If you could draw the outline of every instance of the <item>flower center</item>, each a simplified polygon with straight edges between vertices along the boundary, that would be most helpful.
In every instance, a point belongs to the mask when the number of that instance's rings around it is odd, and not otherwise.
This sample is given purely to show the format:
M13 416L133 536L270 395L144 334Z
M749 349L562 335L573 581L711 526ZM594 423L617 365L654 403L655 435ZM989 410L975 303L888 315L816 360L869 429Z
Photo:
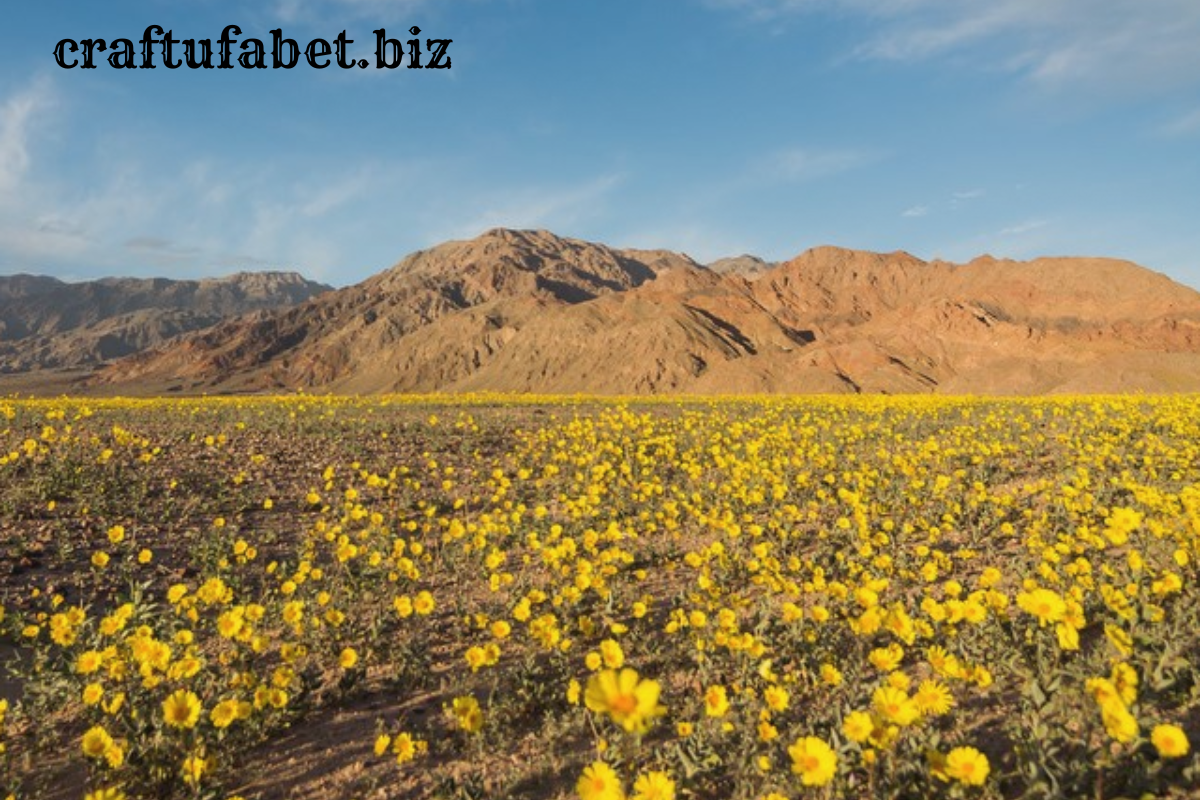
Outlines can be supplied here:
M619 694L611 702L611 706L614 711L624 714L631 714L637 709L637 701L635 696L628 694Z

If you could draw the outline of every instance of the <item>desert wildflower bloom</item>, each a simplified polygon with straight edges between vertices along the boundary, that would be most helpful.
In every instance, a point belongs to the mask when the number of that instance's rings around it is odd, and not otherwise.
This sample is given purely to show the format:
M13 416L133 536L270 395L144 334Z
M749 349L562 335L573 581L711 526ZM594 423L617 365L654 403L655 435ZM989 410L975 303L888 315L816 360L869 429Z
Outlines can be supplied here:
M893 643L884 648L877 648L871 651L869 655L869 660L873 666L880 671L885 673L893 671L898 667L904 656L904 649L895 643Z
M477 733L482 729L484 721L483 713L477 700L471 695L457 697L453 700L452 707L453 714L460 728L469 734Z
M966 785L980 786L985 782L990 770L989 763L985 755L972 747L958 747L951 750L946 757L944 770L946 775L950 778Z
M413 609L419 615L427 615L433 612L435 608L435 600L431 593L427 591L420 591L413 600Z
M956 656L950 653L940 646L935 645L926 650L926 658L930 666L942 677L951 678L960 677L962 670L961 666Z
M162 706L164 719L169 726L177 728L189 729L195 726L199 718L201 710L201 703L198 697L191 691L181 689L175 691L163 701Z
M912 699L922 714L928 716L935 716L945 714L955 705L954 699L949 690L945 685L935 680L925 680L920 685Z
M1115 686L1108 678L1092 678L1087 680L1085 684L1087 691L1091 694L1098 705L1103 706L1110 702L1114 702L1122 703L1118 689Z
M705 711L707 716L714 717L722 717L727 713L730 705L725 687L720 685L709 686L705 693Z
M874 724L870 714L862 711L854 711L847 715L843 721L842 729L847 738L860 744L870 737L874 729Z
M1137 720L1119 699L1106 701L1101 706L1102 721L1109 736L1116 741L1122 743L1128 743L1136 739L1139 731Z
M583 773L576 785L576 789L581 800L625 800L626 796L619 778L613 769L606 763L602 761L596 761L584 769Z
M1079 649L1079 634L1077 629L1063 622L1059 622L1055 627L1056 634L1059 645L1063 650L1073 651Z
M210 712L210 720L215 728L221 729L226 728L234 722L238 717L238 701L231 699L220 701Z
M340 652L339 657L339 665L344 669L351 669L357 664L359 659L357 653L353 648L347 647Z
M1018 607L1030 614L1038 618L1040 624L1055 623L1062 619L1067 610L1066 604L1060 594L1048 589L1040 588L1032 591L1019 593L1017 597Z
M600 643L600 653L603 659L605 667L612 669L620 669L624 664L625 658L623 651L618 642L612 639L606 639Z
M103 686L98 683L90 683L82 690L82 700L85 705L93 706L99 703L103 697L104 691Z
M905 691L891 686L883 686L875 690L872 700L872 704L876 711L887 721L901 726L910 725L916 721L920 715L918 707L908 696Z
M114 741L105 751L103 756L110 769L118 769L124 764L125 758L125 750L123 745Z
M638 777L634 783L632 800L675 800L675 784L665 771L652 771Z
M92 650L81 653L76 660L75 671L79 674L90 674L99 670L103 665L104 657L102 653Z
M1170 724L1159 724L1153 729L1150 738L1160 757L1165 758L1175 758L1185 756L1190 750L1189 742L1184 732L1180 727Z
M792 761L792 771L799 776L804 786L823 786L829 783L836 774L837 764L836 754L828 744L821 739L809 736L801 738L787 749Z
M113 744L113 740L104 727L100 726L94 726L85 732L81 741L81 748L84 755L93 758L101 758L107 749Z
M201 778L208 770L209 762L201 756L196 754L191 754L185 759L181 770L181 774L187 784L194 786L198 784Z
M85 800L126 800L126 796L124 792L118 788L113 787L98 789L85 795Z
M396 736L392 743L392 748L396 758L396 762L399 766L412 760L424 750L425 742L420 740L414 739L410 733L402 732Z
M782 712L788 708L790 700L787 690L781 687L775 686L769 686L764 691L764 701L769 709L776 712Z
M826 663L821 666L820 671L820 675L823 682L829 686L836 687L842 683L843 677L842 673L836 667L831 664Z
M641 680L635 670L627 668L618 671L610 669L594 674L589 678L584 696L586 706L595 713L608 713L614 722L630 732L644 732L654 717L664 712L658 701L661 689L657 681Z
M304 603L301 601L292 601L285 604L282 613L282 619L287 623L293 625L297 624L303 619L304 611Z
M1127 706L1133 704L1137 698L1138 677L1135 669L1125 662L1119 662L1113 666L1110 677L1111 682L1119 695L1122 702Z
M217 624L217 630L220 636L227 639L233 639L241 632L244 626L244 610L240 609L232 609L223 613L218 617Z
M477 671L487 663L487 653L484 648L477 646L471 646L463 656L473 672Z

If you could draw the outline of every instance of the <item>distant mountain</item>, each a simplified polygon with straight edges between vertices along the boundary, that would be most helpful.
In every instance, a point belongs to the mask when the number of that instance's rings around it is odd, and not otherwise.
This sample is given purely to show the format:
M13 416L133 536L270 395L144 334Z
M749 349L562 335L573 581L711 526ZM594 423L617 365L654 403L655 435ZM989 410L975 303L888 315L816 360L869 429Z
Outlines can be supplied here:
M115 362L96 375L97 389L128 391L268 391L300 388L340 392L506 391L615 393L884 392L1012 393L1200 390L1200 294L1130 262L1096 258L1048 258L1019 262L982 257L964 265L924 261L904 252L882 254L821 246L775 266L737 259L712 269L670 251L622 250L536 231L494 230L470 241L451 242L417 253L358 285L318 295L293 307L236 318Z
M9 373L41 369L81 367L128 355L162 343L177 335L201 329L233 316L294 305L330 289L292 272L239 273L225 278L194 280L111 278L71 284L50 277L27 275L0 276L0 372Z

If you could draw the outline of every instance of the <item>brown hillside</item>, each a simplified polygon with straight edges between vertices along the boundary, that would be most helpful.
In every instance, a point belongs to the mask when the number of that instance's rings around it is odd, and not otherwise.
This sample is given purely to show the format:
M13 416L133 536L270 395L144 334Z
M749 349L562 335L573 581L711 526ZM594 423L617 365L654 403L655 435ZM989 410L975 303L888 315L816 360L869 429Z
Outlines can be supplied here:
M332 287L311 282L292 272L239 273L225 278L189 280L114 278L69 284L50 277L25 275L0 276L0 372L9 373L46 369L79 367L117 358L163 343L176 335L205 328L227 318L259 310L276 309L298 303Z
M960 392L1027 393L1061 391L1200 390L1200 294L1134 264L1106 259L1059 258L1017 262L982 257L965 265L923 261L906 253L877 254L822 246L769 269L731 268L719 273L669 251L619 250L550 233L501 230L413 254L394 267L355 286L322 295L289 309L232 321L114 364L98 380L121 391L224 391L298 388L346 392L491 390L530 392L649 393L832 392Z

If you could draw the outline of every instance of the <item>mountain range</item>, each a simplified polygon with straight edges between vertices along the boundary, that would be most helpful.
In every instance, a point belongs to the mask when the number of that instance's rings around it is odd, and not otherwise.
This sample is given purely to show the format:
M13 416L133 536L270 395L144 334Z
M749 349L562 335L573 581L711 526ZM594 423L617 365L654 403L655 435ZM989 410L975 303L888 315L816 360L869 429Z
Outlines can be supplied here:
M310 281L293 272L243 272L223 278L195 280L112 278L70 284L51 277L22 274L0 277L0 374L59 368L78 368L125 356L163 343L174 336L208 327L224 319L254 311L269 310L302 302L332 287Z
M0 286L0 347L12 347L0 360L37 367L98 362L79 390L122 393L283 391L298 389L347 393L465 391L614 394L812 392L1020 393L1200 391L1200 293L1130 262L1103 258L1042 258L1021 262L984 256L963 264L922 260L905 252L877 253L820 246L777 265L746 255L705 265L672 251L620 249L538 231L495 229L469 241L450 242L417 252L359 284L331 291L294 277L256 295L256 311L220 304L197 288L175 290L181 304L153 313L154 325L133 324L128 315L144 313L112 301L101 309L98 288L71 314L10 316L13 293L52 279L25 277ZM72 360L45 358L51 339L79 336L81 319L91 345ZM125 333L117 347L96 333L119 320Z

